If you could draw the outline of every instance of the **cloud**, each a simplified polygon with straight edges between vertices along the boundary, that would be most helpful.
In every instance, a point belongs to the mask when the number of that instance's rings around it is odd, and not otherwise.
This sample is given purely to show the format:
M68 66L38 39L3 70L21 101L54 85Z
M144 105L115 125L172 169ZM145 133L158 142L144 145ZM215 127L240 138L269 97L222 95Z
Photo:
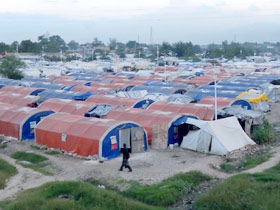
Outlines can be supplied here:
M169 0L101 0L44 0L10 0L1 5L0 9L0 13L30 14L55 15L72 19L90 19L92 20L100 18L128 18L152 13L161 9L168 6L170 2Z

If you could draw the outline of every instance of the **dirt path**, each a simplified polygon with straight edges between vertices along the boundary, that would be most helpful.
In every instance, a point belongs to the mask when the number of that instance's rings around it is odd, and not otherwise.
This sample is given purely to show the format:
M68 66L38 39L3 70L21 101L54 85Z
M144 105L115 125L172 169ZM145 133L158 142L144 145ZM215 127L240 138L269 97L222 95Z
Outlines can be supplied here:
M127 171L119 172L118 170L121 163L121 158L117 158L100 164L98 161L88 161L64 155L46 155L44 152L31 148L29 143L10 142L7 148L0 151L0 158L4 159L13 165L15 165L19 172L18 174L10 179L5 189L0 191L0 201L9 198L14 198L20 191L40 186L51 181L76 180L85 180L91 178L99 179L101 178L115 182L117 182L122 179L129 180L135 180L144 184L152 184L157 183L169 177L181 172L187 172L197 170L223 180L237 174L228 174L212 168L212 164L219 165L223 162L223 158L218 156L204 154L178 148L172 150L160 151L151 150L145 153L135 154L131 155L130 163L133 169L133 173L128 173ZM27 168L24 168L16 163L14 159L10 158L10 155L17 151L31 151L48 157L52 163L52 168L54 171L54 176L46 176ZM251 173L260 172L277 164L280 160L280 147L277 147L271 150L276 153L266 162L252 169L242 172L245 173Z
M49 176L45 176L31 169L25 168L15 163L15 160L6 155L0 154L0 158L4 159L5 160L12 165L13 165L17 168L18 172L18 174L14 176L8 181L6 189L0 190L0 200L5 200L3 199L11 198L19 192L23 190L29 189L32 188L37 187L48 182L56 180L54 179L56 178Z

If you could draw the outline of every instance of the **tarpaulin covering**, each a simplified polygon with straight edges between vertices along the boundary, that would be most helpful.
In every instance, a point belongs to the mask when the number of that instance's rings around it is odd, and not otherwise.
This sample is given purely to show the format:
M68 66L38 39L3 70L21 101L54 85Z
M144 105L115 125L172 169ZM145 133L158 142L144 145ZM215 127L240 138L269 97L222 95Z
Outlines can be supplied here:
M2 134L6 136L10 136L18 139L21 140L21 139L26 140L33 140L34 138L34 129L38 122L44 117L54 112L50 111L42 111L37 109L26 107L15 107L7 109L7 107L0 107L1 111L0 112L0 134ZM6 106L10 106L12 105L8 105Z
M193 116L199 119L204 120L212 120L214 116L214 108L211 106L201 106L198 104L183 104L167 103L163 101L158 101L149 106L148 110L160 111L167 112L171 112L179 114L183 114L189 116Z
M38 107L41 110L52 110L56 112L65 112L71 114L77 115L84 116L86 112L87 112L96 106L96 104L91 102L78 101L74 101L65 99L49 99L45 101Z
M6 103L9 104L13 104L19 106L27 106L29 104L34 103L41 97L28 95L23 95L14 93L0 92L0 102Z
M113 120L104 119L88 118L62 113L56 113L46 118L41 122L40 122L36 128L36 143L39 144L46 145L51 148L55 148L86 157L95 155L101 158L107 158L109 159L114 158L120 155L119 144L119 130L122 129L136 127L140 126L132 122L121 122ZM147 148L147 138L145 130L144 132L144 137L145 151ZM117 147L113 146L117 142Z
M168 139L170 144L174 142L174 138L173 131L174 126L178 126L184 123L189 116L187 116L180 114L168 112L154 111L145 110L133 109L114 109L109 112L107 116L103 117L106 119L114 119L120 121L127 121L127 120L135 122L139 124L144 127L147 131L148 135L148 141L150 145L152 142L152 131L153 125L168 125L169 133Z
M248 145L253 145L256 143L249 138L243 130L238 121L236 117L225 118L220 120L214 121L202 121L189 118L187 121L188 124L194 125L201 129L189 132L187 136L184 137L181 147L197 151L202 152L219 155L225 155L235 150L240 149Z
M100 95L96 95L91 97L86 100L88 102L93 102L97 104L107 104L115 106L121 106L134 107L134 106L138 101L139 103L139 99L131 98L125 98L109 96Z
M1 89L1 92L14 93L25 95L36 95L33 93L39 90L43 91L44 89L33 88L31 87L14 86L6 86Z

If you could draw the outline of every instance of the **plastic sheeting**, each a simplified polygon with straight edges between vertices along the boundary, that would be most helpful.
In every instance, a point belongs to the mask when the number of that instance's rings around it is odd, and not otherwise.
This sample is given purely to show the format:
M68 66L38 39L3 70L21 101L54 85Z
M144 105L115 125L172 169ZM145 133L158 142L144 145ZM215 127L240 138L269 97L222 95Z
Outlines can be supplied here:
M242 129L236 117L230 117L226 118L220 120L207 122L193 119L189 118L187 121L188 124L194 125L200 129L195 131L189 132L189 134L184 137L181 147L201 152L219 155L225 155L235 150L240 149L248 145L253 145L256 143L250 139Z

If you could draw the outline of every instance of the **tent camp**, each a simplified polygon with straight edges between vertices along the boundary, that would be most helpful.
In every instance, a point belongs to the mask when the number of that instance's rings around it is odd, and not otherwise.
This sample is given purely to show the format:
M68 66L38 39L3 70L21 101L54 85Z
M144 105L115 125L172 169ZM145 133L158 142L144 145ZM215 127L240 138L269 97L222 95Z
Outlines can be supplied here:
M202 121L189 118L187 119L187 123L195 126L199 128L199 130L195 130L191 131L184 137L181 147L192 150L207 153L219 155L225 155L235 150L240 149L248 145L255 145L254 141L249 138L245 133L241 127L236 117L230 117L214 121Z
M37 144L45 145L51 148L56 148L85 157L90 156L97 156L101 159L104 158L111 159L119 156L121 147L125 142L128 148L133 152L142 152L147 150L147 137L146 130L137 124L129 121L122 122L113 120L92 118L85 118L81 116L73 115L65 113L56 113L42 120L35 129L36 141Z

